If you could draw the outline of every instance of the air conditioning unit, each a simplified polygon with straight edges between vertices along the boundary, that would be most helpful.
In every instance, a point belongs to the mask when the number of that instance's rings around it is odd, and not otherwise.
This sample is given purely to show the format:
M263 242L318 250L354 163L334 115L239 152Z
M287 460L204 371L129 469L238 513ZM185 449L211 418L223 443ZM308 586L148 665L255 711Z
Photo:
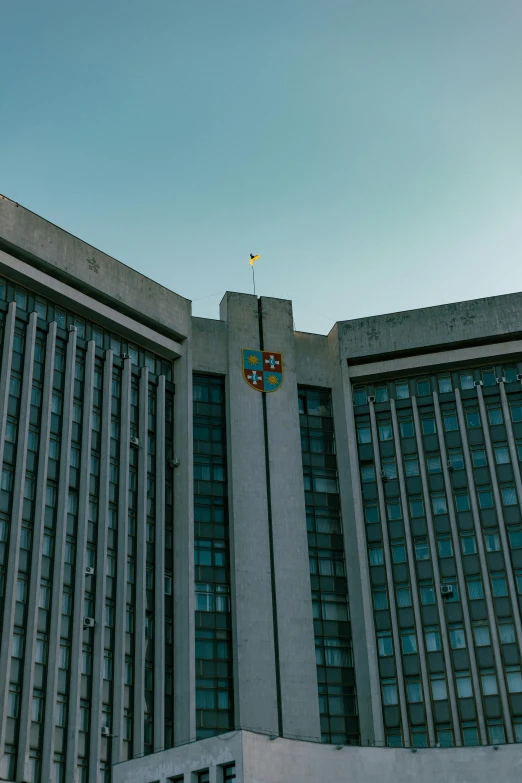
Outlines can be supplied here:
M375 396L371 395L367 397L368 403L373 402L371 403L375 403Z
M180 460L176 458L172 458L174 459L169 460L169 465L172 469L173 468L179 467L180 463Z
M126 353L123 353L123 358L124 360L131 359L131 358L130 354Z
M68 327L68 331L71 332L75 332L77 331L77 327L75 325L71 325Z
M84 629L89 628L93 628L95 624L95 622L94 618L88 617L84 617L83 624Z
M477 387L482 387L484 385L482 380L478 381L474 381L474 386Z
M454 467L450 459L447 459L447 460L446 464L449 471L453 471L454 469Z
M133 447L139 447L139 438L135 437L130 437L130 445Z
M94 567L88 566L86 566L85 571L85 575L88 576L93 576L95 575L95 571Z
M497 377L496 379L496 383L498 384L503 383L507 382L506 381L505 377Z
M381 470L380 472L380 476L383 482L388 480L388 478L384 470Z
M453 585L451 584L442 584L440 589L443 596L451 596L453 593Z
M104 737L111 737L111 735L110 728L107 726L102 726L101 729L101 735Z

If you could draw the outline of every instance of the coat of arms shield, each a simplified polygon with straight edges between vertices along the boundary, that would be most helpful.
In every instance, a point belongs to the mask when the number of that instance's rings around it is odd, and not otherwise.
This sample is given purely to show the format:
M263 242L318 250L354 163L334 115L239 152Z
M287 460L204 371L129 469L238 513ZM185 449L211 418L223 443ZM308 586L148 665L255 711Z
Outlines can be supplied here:
M271 392L276 390L282 385L283 379L283 365L282 354L279 352L243 349L243 375L249 386L257 391L264 392Z

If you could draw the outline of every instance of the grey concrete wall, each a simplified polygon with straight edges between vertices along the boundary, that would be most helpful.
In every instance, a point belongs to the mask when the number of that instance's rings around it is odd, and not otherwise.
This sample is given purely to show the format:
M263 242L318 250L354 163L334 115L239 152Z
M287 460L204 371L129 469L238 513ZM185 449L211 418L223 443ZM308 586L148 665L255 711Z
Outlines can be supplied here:
M222 765L235 761L237 783L348 783L492 783L518 783L522 775L522 754L518 745L502 745L496 750L492 747L411 750L387 748L367 748L345 747L338 751L335 746L284 739L271 740L266 736L243 731L205 740L124 763L113 767L114 783L166 783L172 777L183 774L185 783L195 783L198 771L209 770L211 782L222 783Z
M292 307L289 301L262 297L261 303L264 350L282 351L283 357L284 378L282 386L274 392L265 394L267 417L267 431L270 477L275 598L277 617L282 719L282 734L320 739L320 725L308 551L296 373ZM247 388L246 393L257 394Z
M300 332L295 332L296 371L298 384L312 386L327 387L331 386L331 367L328 344L328 340L326 336Z
M192 323L193 371L224 375L227 371L227 331L225 322L194 317Z
M520 314L522 307L522 294L518 293L464 302L339 322L341 356L353 359L399 351L427 351L430 347L443 346L470 341L487 341L504 336L519 337L521 333Z
M228 293L221 304L221 317L227 324L227 371L226 386L229 493L229 514L231 557L232 616L235 650L235 725L277 733L279 729L276 672L276 653L274 633L267 489L265 463L263 408L262 394L248 388L242 373L242 348L259 349L260 341L257 297Z
M18 250L28 262L44 269L54 276L78 289L105 301L114 307L172 336L179 338L188 334L191 302L174 293L51 223L10 200L0 196L0 244L3 249Z

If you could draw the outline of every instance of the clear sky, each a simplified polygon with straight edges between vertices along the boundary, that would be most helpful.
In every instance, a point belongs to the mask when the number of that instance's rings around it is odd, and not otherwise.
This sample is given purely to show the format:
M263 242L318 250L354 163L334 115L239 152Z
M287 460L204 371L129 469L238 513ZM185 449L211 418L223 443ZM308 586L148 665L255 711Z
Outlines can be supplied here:
M332 321L522 290L522 0L88 0L0 0L0 192L193 301L194 315L217 318L221 291L252 292L249 252L262 254L256 269L257 294L293 299L296 329L327 333Z

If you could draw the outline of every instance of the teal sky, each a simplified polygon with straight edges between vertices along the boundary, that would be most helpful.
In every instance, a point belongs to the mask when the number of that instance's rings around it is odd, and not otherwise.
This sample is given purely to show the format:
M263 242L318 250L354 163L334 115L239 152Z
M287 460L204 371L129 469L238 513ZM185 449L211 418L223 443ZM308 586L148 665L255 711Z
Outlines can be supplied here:
M252 292L249 252L262 254L256 268L257 294L293 299L296 329L327 333L334 321L522 290L522 0L96 0L5 0L1 3L0 192L193 301L194 315L217 318L220 291Z

